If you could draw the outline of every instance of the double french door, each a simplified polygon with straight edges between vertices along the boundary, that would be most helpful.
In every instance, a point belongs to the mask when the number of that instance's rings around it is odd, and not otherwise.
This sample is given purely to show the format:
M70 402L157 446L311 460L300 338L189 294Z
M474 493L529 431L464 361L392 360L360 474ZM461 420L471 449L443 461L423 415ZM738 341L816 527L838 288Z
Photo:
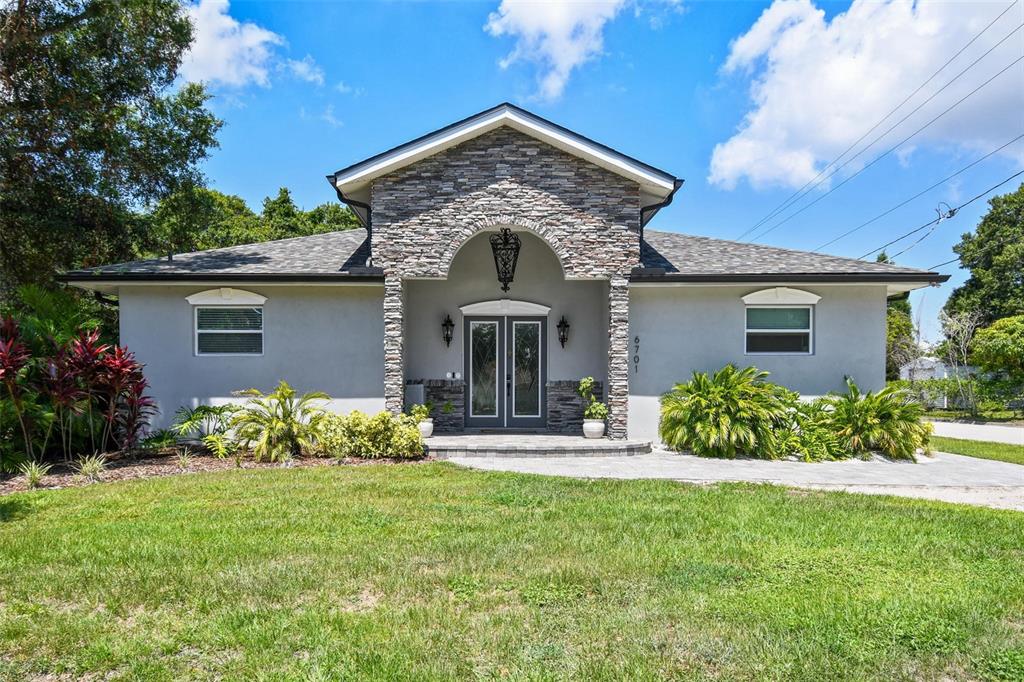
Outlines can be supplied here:
M533 428L545 426L546 341L546 317L478 316L466 316L465 323L466 426L472 428L504 427L513 428Z

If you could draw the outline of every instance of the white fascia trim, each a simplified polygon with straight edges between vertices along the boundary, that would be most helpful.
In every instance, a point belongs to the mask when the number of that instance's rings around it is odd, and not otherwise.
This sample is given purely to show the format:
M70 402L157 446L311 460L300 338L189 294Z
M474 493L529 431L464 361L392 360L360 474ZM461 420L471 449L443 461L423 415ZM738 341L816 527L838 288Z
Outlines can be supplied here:
M822 297L804 290L783 287L774 287L753 292L741 297L744 303L748 305L770 305L774 304L785 305L815 305Z
M560 130L524 117L516 112L506 109L500 109L488 115L469 122L425 140L412 147L399 150L380 159L371 165L345 174L336 175L334 179L337 187L345 192L347 187L356 187L382 175L506 124L516 129L642 184L662 188L667 195L674 187L673 182L660 177L637 165L597 147L580 141Z
M513 315L546 315L551 311L549 306L519 300L505 299L485 301L465 305L460 307L460 311L465 315L494 315L498 316Z
M263 305L267 299L262 295L248 291L226 287L212 289L196 293L185 298L191 305Z

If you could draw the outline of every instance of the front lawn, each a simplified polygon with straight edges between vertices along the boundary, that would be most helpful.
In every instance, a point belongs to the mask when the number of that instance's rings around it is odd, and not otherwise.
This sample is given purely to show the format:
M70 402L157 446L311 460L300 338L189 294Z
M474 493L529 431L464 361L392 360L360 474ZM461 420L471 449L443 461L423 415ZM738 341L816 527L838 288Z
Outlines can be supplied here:
M1024 514L900 499L744 485L701 487L654 481L585 481L465 470L443 464L233 471L0 496L0 678L207 679L462 679L479 677L609 679L662 677L740 679L1021 679L1024 675Z
M1024 446L1004 443L980 441L932 436L930 442L933 448L938 451L980 458L1007 462L1024 465Z

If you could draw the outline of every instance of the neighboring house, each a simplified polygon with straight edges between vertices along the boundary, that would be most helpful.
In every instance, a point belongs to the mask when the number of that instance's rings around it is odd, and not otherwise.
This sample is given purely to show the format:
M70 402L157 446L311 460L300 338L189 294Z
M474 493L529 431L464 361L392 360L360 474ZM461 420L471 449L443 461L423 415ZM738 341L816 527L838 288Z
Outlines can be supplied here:
M438 429L513 428L576 431L582 415L573 391L581 376L594 376L609 405L608 433L611 438L656 436L660 395L695 372L751 363L772 373L772 379L802 393L819 394L844 388L844 376L853 376L864 390L884 385L886 297L946 280L947 276L904 267L648 229L646 225L683 185L676 177L509 104L503 104L333 173L328 180L366 228L208 251L66 273L63 279L73 285L119 296L121 339L145 365L160 412L156 424L166 424L179 406L231 400L233 389L268 388L284 378L301 390L320 389L333 395L335 410L401 410L410 386L438 406L451 401L448 414L437 413ZM514 277L504 290L497 275L514 266Z
M929 379L940 379L947 378L955 374L941 359L931 356L923 356L903 365L899 369L899 379L904 380L917 381Z

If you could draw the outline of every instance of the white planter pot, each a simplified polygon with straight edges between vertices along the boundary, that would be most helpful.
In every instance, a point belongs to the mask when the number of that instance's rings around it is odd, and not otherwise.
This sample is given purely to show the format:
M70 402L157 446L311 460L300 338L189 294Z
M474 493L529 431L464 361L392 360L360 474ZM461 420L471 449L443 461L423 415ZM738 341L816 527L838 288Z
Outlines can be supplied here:
M585 419L583 423L583 430L585 438L595 439L604 437L605 425L604 420L599 420Z
M431 437L434 427L433 421L432 417L427 419L419 422L418 427L421 437L425 439Z

